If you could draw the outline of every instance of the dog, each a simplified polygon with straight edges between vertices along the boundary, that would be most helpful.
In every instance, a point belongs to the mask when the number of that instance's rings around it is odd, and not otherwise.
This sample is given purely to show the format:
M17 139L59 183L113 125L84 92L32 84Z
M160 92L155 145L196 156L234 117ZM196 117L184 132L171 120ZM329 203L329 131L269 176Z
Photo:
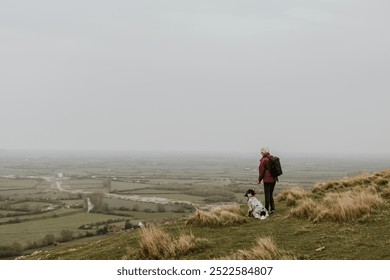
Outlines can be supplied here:
M260 220L264 220L269 216L268 212L261 202L255 197L255 190L253 189L248 189L245 194L244 196L247 197L248 212L248 216L252 216Z

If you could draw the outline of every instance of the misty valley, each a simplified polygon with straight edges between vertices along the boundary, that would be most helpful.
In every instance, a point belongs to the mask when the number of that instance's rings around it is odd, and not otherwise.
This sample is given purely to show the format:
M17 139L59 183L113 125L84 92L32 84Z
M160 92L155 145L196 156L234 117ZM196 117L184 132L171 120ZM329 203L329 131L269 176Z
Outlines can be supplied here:
M256 185L259 159L256 155L191 153L91 152L3 151L0 155L0 258L6 258L47 246L55 246L60 243L97 238L102 235L132 230L148 222L169 223L194 212L195 209L209 209L218 205L245 204L244 192L249 188L256 188L262 200L262 185ZM352 157L308 155L280 155L284 172L276 188L276 193L286 188L300 186L310 189L317 183L341 178L362 172L368 172L388 168L389 158Z

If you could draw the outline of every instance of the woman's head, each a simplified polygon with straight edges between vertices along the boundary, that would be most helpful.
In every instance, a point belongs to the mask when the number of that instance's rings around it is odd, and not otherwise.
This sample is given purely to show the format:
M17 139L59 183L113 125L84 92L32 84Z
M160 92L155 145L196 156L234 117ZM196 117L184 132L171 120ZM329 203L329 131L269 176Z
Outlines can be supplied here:
M261 149L261 153L264 154L270 153L269 152L269 151L268 147L262 147Z

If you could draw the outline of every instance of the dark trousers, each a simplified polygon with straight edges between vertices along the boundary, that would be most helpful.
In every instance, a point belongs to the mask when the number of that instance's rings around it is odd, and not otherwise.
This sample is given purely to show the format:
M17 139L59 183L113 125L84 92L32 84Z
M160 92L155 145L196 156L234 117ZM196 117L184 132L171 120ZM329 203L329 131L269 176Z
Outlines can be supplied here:
M276 184L275 182L268 183L264 182L264 186L265 202L265 208L269 211L274 211L275 209L273 194L274 189Z

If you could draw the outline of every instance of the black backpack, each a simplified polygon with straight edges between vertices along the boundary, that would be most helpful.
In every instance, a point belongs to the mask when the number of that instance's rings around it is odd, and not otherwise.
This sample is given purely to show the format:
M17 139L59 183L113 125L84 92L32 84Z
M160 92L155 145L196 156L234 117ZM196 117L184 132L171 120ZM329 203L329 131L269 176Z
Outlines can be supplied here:
M268 156L268 157L270 164L270 173L272 177L276 178L281 175L283 174L279 158L275 156Z

